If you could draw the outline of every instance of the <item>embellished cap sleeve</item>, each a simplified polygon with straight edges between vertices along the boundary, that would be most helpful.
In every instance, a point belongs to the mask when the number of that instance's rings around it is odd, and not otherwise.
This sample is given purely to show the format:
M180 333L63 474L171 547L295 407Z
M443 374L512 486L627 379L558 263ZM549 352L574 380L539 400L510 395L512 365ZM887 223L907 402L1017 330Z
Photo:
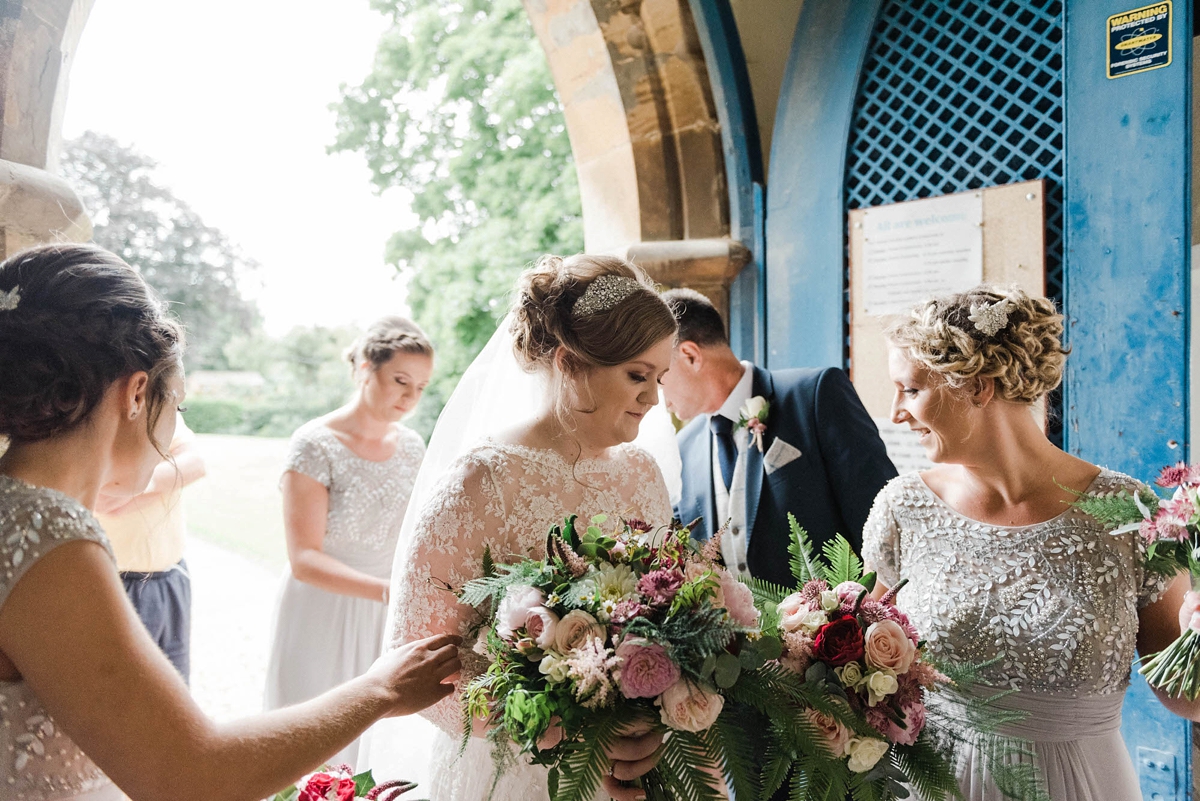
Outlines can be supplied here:
M29 485L7 477L0 477L0 607L4 604L13 588L29 569L40 559L60 545L77 540L92 541L103 546L112 560L112 551L100 525L89 511L75 500L55 491Z
M297 430L292 436L283 471L293 471L309 477L317 481L328 489L332 483L332 461L325 444L320 424L309 423Z
M864 527L862 557L867 570L875 571L879 580L889 588L896 586L900 579L901 564L900 541L900 528L895 515L894 498L903 476L888 482L876 497Z

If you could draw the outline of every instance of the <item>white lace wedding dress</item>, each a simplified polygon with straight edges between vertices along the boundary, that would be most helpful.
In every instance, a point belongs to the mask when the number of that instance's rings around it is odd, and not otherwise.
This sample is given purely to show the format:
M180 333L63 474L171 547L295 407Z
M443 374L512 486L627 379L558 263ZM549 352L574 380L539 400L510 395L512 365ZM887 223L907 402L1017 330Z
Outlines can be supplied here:
M1135 651L1139 608L1158 599L1169 580L1143 571L1144 546L1137 532L1114 535L1089 516L1071 507L1051 520L1036 525L1012 527L987 524L963 516L939 498L916 472L895 478L879 493L864 530L863 560L888 587L909 579L897 599L937 657L969 664L991 663L980 674L981 681L999 690L1017 690L998 705L1028 712L1027 718L1001 730L1031 742L1044 785L1052 801L1140 801L1141 795L1131 759L1120 735L1121 709ZM978 748L968 748L960 755L959 780L966 801L1001 801ZM1122 474L1103 469L1087 491L1107 493L1136 487L1138 482Z
M637 446L625 445L612 449L610 458L579 461L572 465L556 452L487 440L457 460L419 510L411 542L401 544L405 549L393 579L394 622L388 639L391 646L446 631L464 634L478 619L476 611L461 605L446 586L457 588L480 575L485 545L499 562L527 557L544 558L547 531L571 512L587 519L600 513L610 515L604 528L612 529L620 518L638 518L657 526L669 522L672 514L666 486L655 460ZM488 740L472 737L462 757L458 757L463 720L456 694L423 712L440 730L433 748L429 801L486 801L495 775ZM546 769L520 761L502 776L491 798L495 801L537 801L548 798ZM464 677L469 678L485 667L468 642L463 647Z

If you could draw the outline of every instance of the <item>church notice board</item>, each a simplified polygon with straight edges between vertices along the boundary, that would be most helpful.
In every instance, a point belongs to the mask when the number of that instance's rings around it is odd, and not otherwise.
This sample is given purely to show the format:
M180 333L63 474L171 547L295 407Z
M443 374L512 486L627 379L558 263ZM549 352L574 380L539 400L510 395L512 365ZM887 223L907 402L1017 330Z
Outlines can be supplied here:
M891 205L852 210L848 217L850 278L850 376L863 403L878 426L892 459L900 473L929 466L923 449L906 426L890 423L890 407L895 392L887 371L887 351L883 331L889 321L926 297L962 291L983 282L1004 286L1016 284L1030 293L1045 294L1044 181L1038 180Z

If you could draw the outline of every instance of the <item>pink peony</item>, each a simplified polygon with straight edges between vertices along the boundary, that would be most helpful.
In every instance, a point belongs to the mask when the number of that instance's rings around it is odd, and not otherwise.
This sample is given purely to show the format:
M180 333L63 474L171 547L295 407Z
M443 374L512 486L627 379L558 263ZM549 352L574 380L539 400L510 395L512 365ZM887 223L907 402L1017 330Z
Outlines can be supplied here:
M858 597L862 593L866 592L865 586L858 582L854 581L847 581L841 583L832 589L842 603L842 612L851 612Z
M541 591L531 586L522 585L509 587L497 610L495 630L500 637L506 640L512 640L515 632L524 627L531 611L536 607L541 607L545 599Z
M803 625L811 614L817 610L809 603L804 600L800 592L795 592L788 596L778 603L777 609L781 617L780 628L785 631L796 631L807 627Z
M554 643L556 629L559 619L555 613L544 607L540 606L528 610L524 626L527 633L535 642L538 648L545 650L549 649Z
M893 620L884 620L870 625L867 630L864 645L864 653L867 664L878 669L888 670L900 675L907 672L916 656L916 647L902 627Z
M813 725L833 757L838 758L845 756L847 745L853 733L835 718L812 708L806 708L803 713Z
M719 579L724 606L735 623L746 628L753 628L759 625L759 613L755 605L752 590L727 571L719 568L716 572Z
M892 742L902 745L914 745L925 725L926 719L925 705L918 703L911 703L903 706L900 713L904 721L904 727L899 726L890 716L884 716L884 725L873 725Z
M619 685L625 698L656 698L680 679L680 669L669 657L664 647L641 638L631 638L624 639L616 651L616 655L621 661Z
M671 603L684 581L684 575L678 570L659 569L646 574L639 579L637 586L637 590L651 606L665 606Z
M660 716L663 724L673 729L698 733L706 730L713 725L723 708L724 699L721 695L702 689L685 678L682 678L663 693L655 702L660 708Z

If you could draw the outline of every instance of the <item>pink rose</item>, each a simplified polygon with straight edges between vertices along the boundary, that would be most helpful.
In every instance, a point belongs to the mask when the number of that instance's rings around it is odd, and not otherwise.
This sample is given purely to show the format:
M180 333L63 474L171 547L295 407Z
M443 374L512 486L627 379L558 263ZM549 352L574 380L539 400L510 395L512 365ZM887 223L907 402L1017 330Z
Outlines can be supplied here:
M554 643L554 650L561 654L565 654L593 639L605 641L607 633L591 614L579 609L571 611L560 620L555 628Z
M754 599L752 591L728 571L720 568L717 573L720 583L724 606L735 623L746 628L752 628L757 626L759 622L759 613L754 604Z
M682 678L664 692L654 701L660 708L660 716L663 724L673 729L698 733L706 730L713 725L723 708L724 698L718 694L702 689L685 678Z
M524 627L529 637L533 638L538 648L545 650L549 649L554 643L555 632L559 619L556 614L544 607L538 606L529 610L524 623Z
M805 715L816 728L821 738L833 757L839 758L845 755L847 745L853 734L835 718L810 707L804 710Z
M506 640L511 640L515 632L525 626L528 617L531 610L542 605L545 599L542 591L530 586L523 585L509 587L497 610L495 630L500 637Z
M903 674L909 669L916 655L916 647L899 623L891 620L884 620L870 625L867 630L864 646L864 654L867 664L878 669L891 671L897 674Z
M796 592L784 598L776 607L781 617L780 628L785 631L791 632L800 630L807 616L816 611L802 596L800 592Z
M353 778L341 771L332 772L318 772L311 775L301 781L302 786L297 801L353 801L356 788Z
M616 656L621 660L620 685L622 693L626 698L656 698L677 682L680 677L680 669L669 657L664 647L641 638L625 638L616 650Z

